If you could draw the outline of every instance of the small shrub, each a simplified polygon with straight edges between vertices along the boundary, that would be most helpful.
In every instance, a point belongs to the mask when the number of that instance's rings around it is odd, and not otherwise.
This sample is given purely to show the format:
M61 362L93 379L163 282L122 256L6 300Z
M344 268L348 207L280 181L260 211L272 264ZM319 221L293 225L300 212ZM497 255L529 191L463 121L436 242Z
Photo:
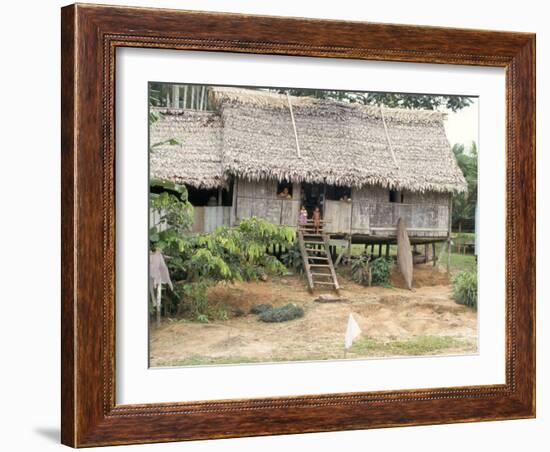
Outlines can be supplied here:
M228 315L227 306L222 303L218 303L214 305L209 304L207 290L211 285L207 282L198 282L200 283L181 284L182 304L183 313L189 318L203 323L207 323L211 320L218 320L222 321L228 319Z
M264 311L259 315L259 320L266 322L280 322L287 321L302 317L304 316L304 312L303 308L292 303L290 303L284 306L276 308L272 308Z
M372 285L388 286L391 285L390 280L391 272L393 264L392 261L384 257L379 257L370 262L369 264L372 281Z
M194 283L192 284L180 285L183 304L184 302L185 309L188 313L190 318L202 322L208 322L208 311L209 309L207 291L208 285L203 283Z
M359 284L370 286L371 284L371 278L369 266L369 258L367 255L363 254L353 261L351 268L351 274L352 280Z
M288 270L301 273L303 270L303 260L301 252L298 244L294 243L293 245L287 248L286 252L281 255L281 260L284 265Z
M260 314L264 312L265 311L272 309L274 307L270 304L253 304L250 309L250 313L255 314Z
M352 263L352 279L357 283L365 285L390 286L390 278L392 266L392 262L384 257L377 258L371 261L367 255L362 255Z
M207 315L205 314L199 314L196 316L196 320L202 323L208 323L209 321L209 319Z
M210 317L216 320L223 321L228 320L229 317L228 314L227 306L223 303L219 303L209 308L208 313L209 317Z
M477 272L465 271L455 275L452 280L454 300L459 304L465 305L477 309Z

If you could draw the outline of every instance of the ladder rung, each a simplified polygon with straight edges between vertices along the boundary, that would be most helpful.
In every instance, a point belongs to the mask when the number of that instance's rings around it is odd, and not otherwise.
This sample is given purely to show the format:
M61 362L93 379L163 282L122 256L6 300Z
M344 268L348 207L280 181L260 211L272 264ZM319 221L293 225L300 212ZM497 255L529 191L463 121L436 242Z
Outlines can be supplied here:
M324 241L312 241L304 240L304 243L309 244L324 244Z
M308 259L315 259L328 261L328 257L316 256L308 256Z
M318 282L314 282L314 284L323 285L330 285L334 286L336 285L332 282L324 282L316 281Z
M330 266L326 264L309 264L310 267L317 267L330 268Z
M317 276L330 277L332 278L332 274L330 273L323 273L311 272L312 277L313 276Z

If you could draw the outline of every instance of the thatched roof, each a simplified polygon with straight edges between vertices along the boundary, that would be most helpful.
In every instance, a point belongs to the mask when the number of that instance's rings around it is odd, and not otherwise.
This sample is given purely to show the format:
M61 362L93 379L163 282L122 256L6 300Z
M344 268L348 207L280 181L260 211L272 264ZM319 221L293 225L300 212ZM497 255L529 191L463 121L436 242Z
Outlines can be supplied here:
M173 110L162 108L152 109L159 115L159 119L151 125L149 138L152 149L150 156L150 170L152 178L187 184L199 188L212 188L222 186L226 180L222 166L222 129L220 116L213 112L186 110ZM178 144L170 144L167 140L176 140Z
M218 129L223 123L223 132L215 132L221 149L210 152L222 160L217 181L224 175L234 175L253 180L270 178L353 186L376 185L398 189L447 192L466 190L466 182L456 163L444 130L444 113L431 111L390 109L302 97L290 96L296 129L295 135L287 96L271 92L236 88L211 88L211 96L218 109ZM176 114L171 120L167 113L163 120L175 126ZM212 178L213 168L207 166L204 178ZM180 182L192 183L192 179L186 182L187 173L182 171ZM203 138L212 143L211 132ZM189 149L190 154L203 154L193 149ZM196 133L204 130L195 126ZM175 173L175 165L170 165ZM184 171L183 165L177 165Z

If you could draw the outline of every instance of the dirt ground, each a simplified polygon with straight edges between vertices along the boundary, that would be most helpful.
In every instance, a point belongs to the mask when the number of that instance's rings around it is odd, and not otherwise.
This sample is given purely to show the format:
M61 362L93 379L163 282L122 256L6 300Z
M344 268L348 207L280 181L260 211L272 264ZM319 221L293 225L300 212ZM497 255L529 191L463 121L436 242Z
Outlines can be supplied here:
M392 288L359 286L344 276L338 277L342 286L341 295L347 301L320 303L313 301L319 294L309 294L304 279L298 276L272 278L266 282L243 283L217 286L209 292L209 302L226 304L230 317L228 321L200 323L174 319L165 319L160 327L152 326L150 334L150 366L193 365L296 360L343 359L343 343L348 317L351 312L363 332L346 355L347 358L475 353L477 349L477 316L474 310L457 304L452 300L451 289L447 274L429 265L415 267L413 291L405 290L399 273L392 274ZM303 307L305 314L303 318L281 323L265 323L257 320L257 316L248 313L252 304L269 303L275 306L284 305L291 302ZM246 312L244 316L237 317L231 314L237 311Z

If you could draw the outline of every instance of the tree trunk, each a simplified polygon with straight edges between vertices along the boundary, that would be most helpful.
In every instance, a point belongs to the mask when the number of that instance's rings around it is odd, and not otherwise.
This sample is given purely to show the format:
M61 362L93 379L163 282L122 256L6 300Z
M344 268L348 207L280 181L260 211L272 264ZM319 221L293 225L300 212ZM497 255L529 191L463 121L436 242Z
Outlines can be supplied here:
M179 108L179 85L172 85L172 103L171 107L174 108Z
M200 110L204 110L205 109L204 106L205 88L203 85L201 88L201 95L200 106Z

